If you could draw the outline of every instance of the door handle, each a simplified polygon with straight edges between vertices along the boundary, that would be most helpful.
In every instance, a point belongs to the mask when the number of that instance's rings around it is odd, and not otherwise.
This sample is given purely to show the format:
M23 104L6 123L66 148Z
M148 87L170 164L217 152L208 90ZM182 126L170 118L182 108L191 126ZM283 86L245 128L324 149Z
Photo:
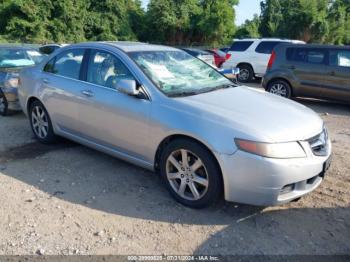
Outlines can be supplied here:
M43 83L48 84L49 82L50 81L46 78L44 78L42 79Z
M288 68L292 70L295 70L297 68L293 65L288 67Z
M81 93L86 96L88 97L92 97L93 96L93 92L90 90L82 90Z
M336 75L335 71L331 71L329 74L332 76L335 76Z

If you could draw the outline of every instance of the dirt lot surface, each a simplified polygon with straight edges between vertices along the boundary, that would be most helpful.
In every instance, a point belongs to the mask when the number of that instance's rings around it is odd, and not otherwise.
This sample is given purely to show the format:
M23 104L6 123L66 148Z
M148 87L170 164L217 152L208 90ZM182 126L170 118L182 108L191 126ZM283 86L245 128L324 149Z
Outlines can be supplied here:
M350 107L345 105L309 100L297 100L316 111L325 121L329 129L334 148L334 160L325 180L318 189L298 202L277 207L263 208L226 203L205 210L191 210L176 203L168 194L157 175L93 150L65 140L55 146L45 146L37 143L34 139L27 120L23 114L0 118L0 254L151 254L216 254L350 254Z

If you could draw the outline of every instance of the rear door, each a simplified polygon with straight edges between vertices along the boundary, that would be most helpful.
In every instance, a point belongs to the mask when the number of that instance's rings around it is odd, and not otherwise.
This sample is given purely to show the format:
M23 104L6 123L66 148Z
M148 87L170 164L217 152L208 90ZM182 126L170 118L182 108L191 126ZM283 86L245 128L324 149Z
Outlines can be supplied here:
M281 43L280 41L263 41L259 43L255 50L255 54L253 55L251 64L253 65L254 69L256 75L262 76L266 73L267 65L273 50L277 45Z
M342 49L330 49L329 52L329 62L326 68L325 84L324 89L322 95L326 98L341 100L350 101L350 50Z
M295 79L299 84L298 95L310 96L315 97L322 97L322 93L324 86L325 75L326 67L327 54L325 49L321 48L301 48L292 48L293 53L289 62L288 61L288 66L295 78Z
M81 67L86 49L82 48L77 48L75 49L70 49L62 52L49 61L44 67L42 75L41 84L44 88L42 89L44 93L42 94L45 106L47 109L55 125L61 130L70 130L73 132L78 132L79 128L78 105L81 97L80 90L81 80L80 82L81 71Z
M225 69L231 69L236 66L240 63L249 63L250 59L249 58L248 49L253 45L254 41L235 41L230 48L228 52L231 56L222 66Z

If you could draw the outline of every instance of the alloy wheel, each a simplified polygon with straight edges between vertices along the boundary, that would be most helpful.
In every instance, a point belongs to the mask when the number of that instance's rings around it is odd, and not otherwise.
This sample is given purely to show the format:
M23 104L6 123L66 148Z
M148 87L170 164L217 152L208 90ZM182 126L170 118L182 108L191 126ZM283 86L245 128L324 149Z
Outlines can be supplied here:
M239 78L240 81L247 81L249 79L250 75L250 73L248 69L240 69Z
M180 197L191 201L198 200L204 197L208 190L209 184L209 178L208 173L204 164L200 158L193 153L189 151L184 149L180 149L175 151L170 154L166 162L166 173L168 181L173 189Z
M270 89L270 93L280 96L285 97L287 97L287 88L284 84L278 83L274 84L273 84Z
M31 116L33 129L35 133L39 138L44 139L47 137L49 129L49 125L48 118L45 111L42 107L37 105L33 108Z

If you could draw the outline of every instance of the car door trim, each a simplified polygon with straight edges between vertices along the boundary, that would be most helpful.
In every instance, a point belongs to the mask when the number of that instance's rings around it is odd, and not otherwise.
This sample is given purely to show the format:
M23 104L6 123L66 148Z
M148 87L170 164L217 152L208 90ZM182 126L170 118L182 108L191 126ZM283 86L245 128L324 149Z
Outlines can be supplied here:
M151 171L155 170L154 169L154 164L144 160L138 157L130 155L131 154L126 153L115 147L104 144L98 143L97 141L95 142L87 137L80 134L75 134L68 129L61 126L57 126L59 127L59 133L63 136L67 138L77 142L94 149L108 154L118 158L134 164L145 168Z

